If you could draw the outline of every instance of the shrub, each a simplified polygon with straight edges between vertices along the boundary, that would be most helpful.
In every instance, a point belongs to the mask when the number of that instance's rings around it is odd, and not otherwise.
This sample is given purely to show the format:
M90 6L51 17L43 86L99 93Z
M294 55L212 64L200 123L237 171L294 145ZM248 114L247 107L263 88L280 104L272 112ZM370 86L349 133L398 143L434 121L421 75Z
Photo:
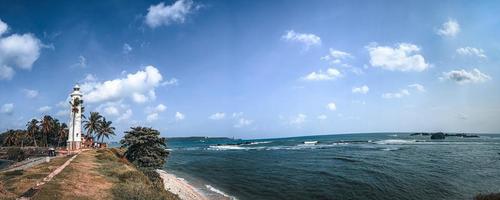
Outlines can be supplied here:
M7 152L7 156L9 160L17 161L21 161L25 159L26 159L27 156L25 152L20 148L9 148Z
M500 193L492 193L490 194L479 194L473 198L475 199L473 200L500 200Z

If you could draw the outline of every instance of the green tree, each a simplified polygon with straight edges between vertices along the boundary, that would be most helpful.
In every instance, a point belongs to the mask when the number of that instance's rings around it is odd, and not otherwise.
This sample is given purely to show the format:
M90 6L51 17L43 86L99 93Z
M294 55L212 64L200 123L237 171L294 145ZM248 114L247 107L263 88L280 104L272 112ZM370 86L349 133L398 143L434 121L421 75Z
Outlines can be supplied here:
M18 136L14 130L9 130L5 133L6 135L4 141L4 145L7 146L13 146L17 145L18 141Z
M87 121L86 119L84 122L84 127L87 131L87 137L90 138L94 135L93 134L98 132L102 123L103 116L102 116L97 112L91 112L89 117Z
M155 169L163 167L166 161L166 159L169 153L166 149L166 138L160 137L160 133L156 130L151 128L145 127L132 127L131 130L125 132L126 134L120 142L123 147L127 148L125 155L126 158L137 166L141 168L150 169Z
M54 126L54 121L52 117L48 115L45 115L42 120L41 123L41 127L43 135L44 133L45 141L45 145L47 148L48 144L48 138L51 132L53 132Z
M57 136L58 134L58 141L57 146L60 146L62 140L63 142L67 137L69 132L68 127L66 124L67 123L62 123L59 130L58 131Z
M39 130L39 126L38 125L39 121L36 119L32 119L32 120L28 122L26 126L27 126L27 130L28 136L32 138L33 141L35 146L38 147L37 142L36 136Z
M104 116L100 123L99 128L97 132L97 139L101 139L101 142L103 142L104 137L109 138L110 135L115 135L114 131L115 129L116 128L111 126L112 122L110 121L106 121L106 117L105 119Z

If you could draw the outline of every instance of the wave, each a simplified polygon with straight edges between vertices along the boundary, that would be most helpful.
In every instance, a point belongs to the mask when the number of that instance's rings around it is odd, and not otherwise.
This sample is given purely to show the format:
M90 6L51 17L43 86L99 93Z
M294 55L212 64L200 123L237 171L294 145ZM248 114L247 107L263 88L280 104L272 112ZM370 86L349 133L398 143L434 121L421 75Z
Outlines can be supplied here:
M409 144L413 144L417 142L417 140L410 140L394 139L389 139L387 140L383 140L374 142L374 143L379 144L390 145L394 145Z
M400 148L383 148L380 150L385 151L393 151L400 150Z
M229 195L214 187L210 185L205 185L207 189L211 191L221 195L232 200L237 200L237 198L233 196Z
M244 150L249 148L239 146L237 145L216 145L214 146L209 146L209 148L207 149L214 150Z
M266 144L273 142L271 141L260 141L258 142L252 142L248 144L245 145L251 145Z

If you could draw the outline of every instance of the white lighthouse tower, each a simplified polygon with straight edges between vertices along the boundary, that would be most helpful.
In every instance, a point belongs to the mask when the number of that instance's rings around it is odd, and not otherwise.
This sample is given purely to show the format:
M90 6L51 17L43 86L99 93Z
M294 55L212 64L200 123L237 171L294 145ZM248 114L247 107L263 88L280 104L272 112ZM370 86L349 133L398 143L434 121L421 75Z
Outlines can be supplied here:
M80 91L80 87L76 84L73 89L73 91L70 95L70 114L69 129L69 133L67 143L67 149L70 150L77 150L81 148L81 144L82 124L81 125L82 117L82 105L83 101L82 98L82 94Z

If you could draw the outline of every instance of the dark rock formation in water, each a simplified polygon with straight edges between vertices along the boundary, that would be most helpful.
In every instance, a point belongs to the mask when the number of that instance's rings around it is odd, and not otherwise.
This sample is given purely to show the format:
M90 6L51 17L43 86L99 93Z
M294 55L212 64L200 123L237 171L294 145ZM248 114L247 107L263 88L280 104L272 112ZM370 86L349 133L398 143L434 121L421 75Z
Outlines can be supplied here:
M445 137L446 137L444 133L440 132L436 133L435 133L431 135L431 139L445 139Z

